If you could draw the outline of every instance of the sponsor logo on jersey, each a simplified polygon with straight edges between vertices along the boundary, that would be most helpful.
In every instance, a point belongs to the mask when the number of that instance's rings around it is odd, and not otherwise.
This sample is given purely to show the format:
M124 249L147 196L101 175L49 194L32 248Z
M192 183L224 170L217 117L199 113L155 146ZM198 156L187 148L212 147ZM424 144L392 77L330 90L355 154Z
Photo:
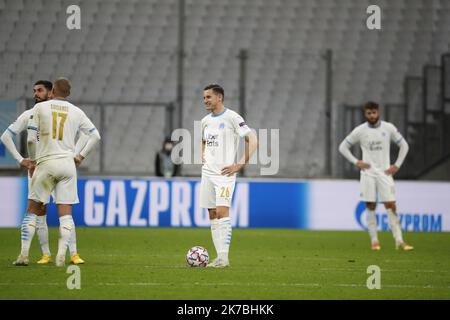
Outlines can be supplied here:
M383 150L382 143L382 141L369 141L369 150L372 151L379 151Z
M206 145L209 147L218 147L219 145L218 138L218 134L207 134L206 141Z

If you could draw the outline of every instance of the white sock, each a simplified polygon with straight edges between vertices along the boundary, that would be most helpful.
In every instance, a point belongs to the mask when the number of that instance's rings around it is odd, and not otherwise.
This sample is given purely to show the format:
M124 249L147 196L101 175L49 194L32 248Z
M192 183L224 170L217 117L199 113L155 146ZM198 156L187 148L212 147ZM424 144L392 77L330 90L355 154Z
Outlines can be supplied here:
M28 256L32 240L35 232L36 226L36 218L37 216L33 213L29 213L27 212L24 217L22 222L21 229L21 255L26 256Z
M49 249L48 228L46 221L46 217L45 215L43 216L37 216L36 223L37 228L37 232L39 240L43 254L49 255L50 256L51 254Z
M387 209L388 218L388 222L394 238L397 244L403 242L402 233L402 232L398 216L392 209Z
M59 218L60 224L59 230L60 232L60 236L58 244L58 256L61 255L65 256L70 239L71 234L74 227L74 223L71 215L66 215Z
M212 238L217 255L219 254L221 248L220 247L221 242L220 244L219 227L218 219L212 219L210 220L211 224L211 230Z
M75 228L75 224L72 229L71 234L69 241L69 251L71 256L72 256L77 253L76 233Z
M367 209L367 215L366 219L368 228L369 235L371 239L371 242L372 244L380 242L379 241L377 235L377 224L376 219L375 212L376 211Z
M232 233L231 220L228 216L224 218L218 219L219 238L221 243L219 253L218 251L218 256L222 258L223 259L228 260L229 249L231 240Z

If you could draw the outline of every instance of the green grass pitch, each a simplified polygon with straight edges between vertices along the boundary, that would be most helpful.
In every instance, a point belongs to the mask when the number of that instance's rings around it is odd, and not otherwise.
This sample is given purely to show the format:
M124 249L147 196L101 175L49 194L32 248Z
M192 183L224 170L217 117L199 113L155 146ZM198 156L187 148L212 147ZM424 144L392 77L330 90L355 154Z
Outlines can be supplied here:
M415 250L410 252L396 251L391 233L379 233L382 251L372 252L369 247L369 239L366 232L344 232L262 229L234 229L230 255L231 267L226 269L188 268L185 262L185 255L189 248L195 245L204 245L208 250L211 258L216 257L209 229L133 228L77 228L78 252L87 262L81 266L81 290L68 290L66 283L68 278L67 267L57 268L53 265L41 266L36 264L40 251L36 234L32 244L29 267L16 267L11 264L19 252L20 244L20 229L0 229L1 250L0 263L0 299L226 299L436 299L450 299L450 233L406 233L405 238L415 246ZM369 290L366 285L368 276L367 269L371 264L381 267L381 289ZM52 253L56 255L58 228L50 228L50 242Z

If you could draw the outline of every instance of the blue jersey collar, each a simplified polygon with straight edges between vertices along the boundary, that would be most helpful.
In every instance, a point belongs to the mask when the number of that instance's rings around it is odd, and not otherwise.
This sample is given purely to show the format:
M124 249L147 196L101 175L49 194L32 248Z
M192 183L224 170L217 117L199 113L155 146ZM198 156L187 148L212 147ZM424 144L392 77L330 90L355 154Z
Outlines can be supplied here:
M218 114L213 114L211 111L211 117L218 117L224 114L227 110L226 106L224 109L224 111L222 111L222 112Z

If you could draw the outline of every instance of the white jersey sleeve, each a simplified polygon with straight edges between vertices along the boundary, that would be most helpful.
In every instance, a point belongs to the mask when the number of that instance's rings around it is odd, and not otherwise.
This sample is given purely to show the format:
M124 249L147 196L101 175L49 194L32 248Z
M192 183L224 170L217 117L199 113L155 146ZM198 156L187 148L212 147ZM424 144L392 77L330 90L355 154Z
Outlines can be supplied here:
M231 122L233 126L236 133L241 137L247 136L247 135L251 133L251 129L248 127L243 118L243 117L236 113L235 112L231 118Z
M392 124L390 122L388 126L390 135L390 140L398 145L401 143L404 138L403 137L396 127Z
M355 164L359 161L358 160L352 153L350 149L353 145L359 142L359 132L358 128L355 128L341 143L339 146L339 152L350 162L354 164Z
M77 155L83 150L87 143L89 139L89 136L79 132L80 131L78 131L76 139L75 150L74 154Z
M85 142L83 147L80 150L78 154L79 154L85 158L93 149L97 143L98 143L101 138L99 133L95 126L93 124L91 120L86 116L84 112L82 112L81 120L79 128L80 132L84 133L88 138Z
M23 158L18 151L14 143L14 141L12 137L12 135L8 130L4 130L6 131L1 135L0 139L3 144L6 148L12 155L17 162L20 163L22 162Z
M400 148L397 159L394 164L396 166L399 168L401 167L404 161L409 150L409 146L406 141L398 130L393 124L389 123L390 139L392 142L396 143L399 148Z
M31 110L27 110L20 115L5 131L1 136L1 140L10 153L12 154L15 160L20 164L24 158L20 154L17 149L12 138L16 136L26 129L28 124L29 119L32 112Z
M27 129L28 122L32 113L32 108L31 110L27 110L20 115L8 128L7 130L15 136L16 135Z
M93 123L92 122L86 115L84 112L82 112L80 124L80 128L79 126L80 131L86 135L90 135L91 134L95 131L97 130Z
M345 139L346 142L351 146L352 146L360 142L360 131L361 133L360 127L356 127Z

